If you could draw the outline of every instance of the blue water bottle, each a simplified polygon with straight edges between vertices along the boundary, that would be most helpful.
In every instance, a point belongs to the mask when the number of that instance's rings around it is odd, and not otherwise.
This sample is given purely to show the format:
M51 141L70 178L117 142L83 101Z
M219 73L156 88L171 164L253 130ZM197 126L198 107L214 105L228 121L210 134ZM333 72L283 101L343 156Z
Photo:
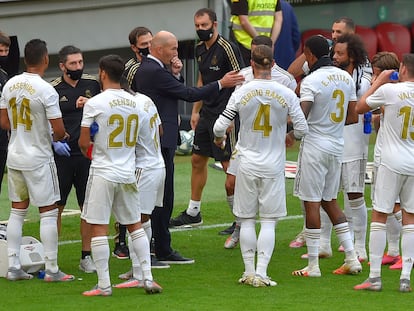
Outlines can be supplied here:
M363 129L365 134L371 134L372 130L371 124L372 118L372 113L371 111L364 113L364 129Z
M399 73L396 71L394 71L390 76L390 80L393 81L398 81L399 79Z

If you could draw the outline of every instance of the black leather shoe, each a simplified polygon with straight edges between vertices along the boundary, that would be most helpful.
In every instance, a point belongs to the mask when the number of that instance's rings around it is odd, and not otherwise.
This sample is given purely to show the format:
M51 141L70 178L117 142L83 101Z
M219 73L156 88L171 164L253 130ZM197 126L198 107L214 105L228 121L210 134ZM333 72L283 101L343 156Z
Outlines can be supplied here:
M194 259L186 258L180 255L177 251L173 251L172 253L167 256L163 257L159 257L157 258L158 260L159 261L166 264L192 264L196 261Z
M233 222L231 226L223 230L218 233L220 235L231 235L233 233L236 226L236 222Z

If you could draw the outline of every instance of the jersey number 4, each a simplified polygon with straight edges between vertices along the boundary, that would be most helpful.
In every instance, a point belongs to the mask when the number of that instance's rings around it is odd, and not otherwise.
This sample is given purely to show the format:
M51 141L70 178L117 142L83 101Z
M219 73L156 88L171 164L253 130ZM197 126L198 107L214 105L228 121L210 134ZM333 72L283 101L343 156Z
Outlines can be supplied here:
M254 118L253 130L256 131L261 131L263 135L263 137L269 137L271 130L272 132L272 127L270 124L270 108L271 108L269 104L260 104L260 105L256 113L255 120Z

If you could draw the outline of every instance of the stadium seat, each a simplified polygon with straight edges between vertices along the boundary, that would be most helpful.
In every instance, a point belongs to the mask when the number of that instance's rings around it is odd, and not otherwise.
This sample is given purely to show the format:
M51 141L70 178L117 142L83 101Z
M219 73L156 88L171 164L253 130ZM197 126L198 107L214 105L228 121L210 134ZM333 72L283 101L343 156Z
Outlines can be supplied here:
M410 53L411 49L411 36L410 32L408 28L401 24L388 22L378 24L375 28L375 31L377 35L378 43L378 51L387 51L396 53L396 54L401 61L402 55L406 53Z
M355 31L362 39L365 45L368 54L368 58L371 60L373 56L377 53L378 49L378 41L376 33L373 29L368 27L357 25L356 26Z

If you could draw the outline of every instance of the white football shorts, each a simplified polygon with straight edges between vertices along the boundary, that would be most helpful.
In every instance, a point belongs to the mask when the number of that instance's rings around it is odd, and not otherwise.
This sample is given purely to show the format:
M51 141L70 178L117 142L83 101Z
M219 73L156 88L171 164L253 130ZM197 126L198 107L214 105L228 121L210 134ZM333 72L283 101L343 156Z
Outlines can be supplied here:
M126 184L109 181L100 176L94 175L93 173L93 169L91 169L87 185L83 209L81 214L81 218L86 220L89 224L109 224L111 215L111 211L119 223L127 225L136 223L140 221L140 213L138 209L138 192L136 183Z
M37 207L49 206L54 204L60 200L60 195L58 178L56 166L54 160L36 169L28 171L16 170L8 168L8 189L9 199L13 202L21 202L29 199L31 204Z
M163 206L164 189L165 179L165 168L157 168L153 169L137 169L136 173L139 202L138 206L141 214L150 215L152 212L155 206L159 207Z

